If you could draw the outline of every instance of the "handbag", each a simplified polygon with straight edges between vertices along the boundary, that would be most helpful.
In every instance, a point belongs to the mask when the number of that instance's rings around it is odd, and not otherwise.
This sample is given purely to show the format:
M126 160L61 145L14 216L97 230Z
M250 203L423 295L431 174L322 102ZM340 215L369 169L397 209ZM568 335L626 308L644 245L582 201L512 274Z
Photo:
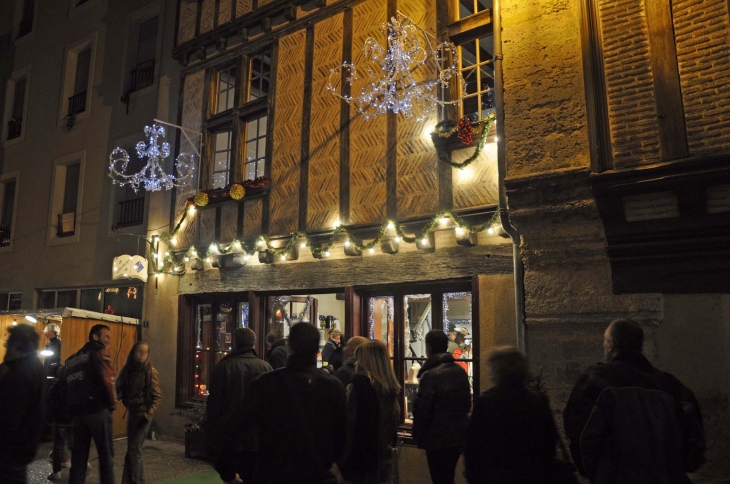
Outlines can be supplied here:
M551 468L551 475L553 484L579 484L580 481L576 475L576 467L571 461L561 437L558 435L558 441L562 456L562 458L554 457Z

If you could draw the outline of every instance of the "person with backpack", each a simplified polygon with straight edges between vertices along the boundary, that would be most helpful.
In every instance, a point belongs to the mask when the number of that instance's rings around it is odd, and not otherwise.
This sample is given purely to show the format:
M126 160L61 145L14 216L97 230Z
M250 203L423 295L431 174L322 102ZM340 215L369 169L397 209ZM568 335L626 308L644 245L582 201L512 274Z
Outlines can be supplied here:
M87 466L91 442L93 438L98 454L100 478L101 484L114 484L113 459L113 413L116 403L116 394L114 386L115 372L111 365L111 357L107 346L111 343L112 332L108 325L96 324L90 330L88 341L79 351L67 359L65 378L68 407L72 419L73 437L71 467L69 484L84 484L86 480Z
M144 484L144 474L142 458L142 447L151 425L154 413L161 401L162 397L157 370L152 366L149 360L149 347L148 343L140 341L135 343L130 351L125 365L120 371L116 381L117 398L122 402L127 410L127 449L122 480L122 484Z

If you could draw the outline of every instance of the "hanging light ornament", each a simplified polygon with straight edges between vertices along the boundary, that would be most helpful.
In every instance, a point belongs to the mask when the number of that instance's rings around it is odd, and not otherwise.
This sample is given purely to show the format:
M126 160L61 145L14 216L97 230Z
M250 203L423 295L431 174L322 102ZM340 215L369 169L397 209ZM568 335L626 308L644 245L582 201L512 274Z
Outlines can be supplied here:
M161 165L170 154L170 144L164 141L160 147L158 143L158 138L165 138L165 128L156 122L150 126L146 126L144 132L149 141L147 145L144 141L138 142L136 146L137 155L141 159L146 157L148 161L144 168L138 172L131 174L127 173L129 161L129 155L124 149L116 148L110 155L109 175L113 183L122 186L129 185L136 193L141 187L148 191L154 191L169 190L175 187L185 186L192 180L195 168L195 156L183 152L176 158L174 166L176 174L167 174Z
M397 12L397 17L392 17L391 21L382 25L381 32L387 35L387 46L383 47L374 38L368 38L364 45L365 69L369 80L357 96L341 95L337 88L341 75L343 84L351 86L358 78L355 64L346 62L330 71L327 88L332 94L355 106L358 112L368 119L386 114L388 110L422 122L428 119L436 106L455 105L465 96L465 82L458 69L456 47L452 42L442 42L433 48L428 36L436 39L401 12ZM435 65L438 75L435 79L418 81L414 74L418 68L424 66L430 59ZM451 87L454 82L458 87L458 95L447 101L444 91ZM441 88L441 100L437 90Z

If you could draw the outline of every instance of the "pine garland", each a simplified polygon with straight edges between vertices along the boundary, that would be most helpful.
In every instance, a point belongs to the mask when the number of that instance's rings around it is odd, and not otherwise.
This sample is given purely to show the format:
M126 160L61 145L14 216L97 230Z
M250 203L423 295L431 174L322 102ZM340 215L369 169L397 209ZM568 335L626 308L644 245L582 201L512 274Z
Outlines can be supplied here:
M230 254L236 250L247 258L253 256L256 252L266 250L276 257L287 256L295 249L300 239L304 239L304 243L314 256L320 258L328 255L329 250L333 247L342 234L345 234L350 243L361 252L372 249L379 244L390 230L405 243L416 244L420 240L427 237L430 231L439 223L442 218L450 218L456 227L471 233L476 233L487 229L499 222L499 211L495 212L488 222L476 225L470 225L460 216L450 210L446 209L437 213L422 229L416 236L411 237L406 235L396 221L387 220L382 223L378 232L374 239L367 243L363 243L356 238L347 227L341 225L336 227L326 243L321 246L314 244L308 234L300 231L293 233L285 246L277 248L273 246L268 236L262 235L258 237L254 246L250 248L242 241L235 239L225 248L215 242L210 245L205 255L206 260L213 256ZM173 274L180 275L185 272L185 263L192 259L199 258L198 253L194 246L190 246L180 260L168 251L158 263L157 257L152 257L151 265L153 273L158 274L164 273L165 269L169 264L173 270ZM177 234L186 219L195 208L191 204L183 213L173 230L169 235L161 237L156 235L152 237L149 243L151 254L158 254L160 241L170 242Z
M451 151L443 148L440 143L435 145L437 152L439 161L447 164L453 167L462 169L468 166L472 163L477 160L481 153L485 144L493 122L496 118L495 114L491 113L482 121L483 126L479 140L474 152L471 156L462 162L458 163L452 161ZM459 129L458 126L446 132L450 136ZM445 137L437 130L436 132L440 137ZM437 125L438 130L439 125Z

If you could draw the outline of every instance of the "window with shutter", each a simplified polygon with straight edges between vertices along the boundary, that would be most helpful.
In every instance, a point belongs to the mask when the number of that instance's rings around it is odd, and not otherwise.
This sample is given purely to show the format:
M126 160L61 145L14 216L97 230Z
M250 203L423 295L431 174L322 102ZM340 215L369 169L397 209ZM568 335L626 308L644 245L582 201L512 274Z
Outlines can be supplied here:
M16 181L13 181L5 183L4 192L2 212L2 219L0 222L2 225L11 226L12 224L14 208L14 202L16 185Z
M11 117L8 121L8 131L7 138L8 140L16 138L20 136L22 132L22 120L24 108L26 85L26 79L19 79L14 82L13 93L13 101L11 113Z

